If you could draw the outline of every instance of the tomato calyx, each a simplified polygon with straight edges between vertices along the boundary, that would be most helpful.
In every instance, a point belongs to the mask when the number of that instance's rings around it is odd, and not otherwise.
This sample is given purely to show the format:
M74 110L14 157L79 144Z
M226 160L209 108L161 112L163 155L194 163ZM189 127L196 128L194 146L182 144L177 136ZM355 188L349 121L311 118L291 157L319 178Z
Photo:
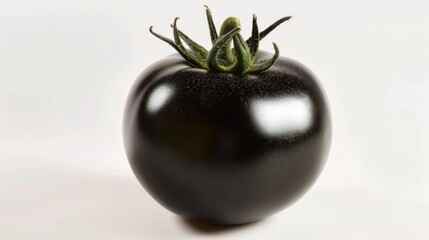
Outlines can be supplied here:
M279 47L273 42L275 53L270 59L259 62L256 61L259 50L259 42L278 26L291 18L291 16L283 17L272 24L263 31L259 32L256 14L253 15L252 28L252 34L250 38L245 41L240 33L241 29L241 25L239 19L232 17L227 18L222 25L218 35L212 16L210 9L205 5L212 46L209 51L193 40L184 33L178 29L177 25L178 17L175 18L172 25L174 38L173 40L163 36L153 31L153 25L148 29L153 35L172 46L185 60L196 67L208 70L214 72L224 72L237 74L254 73L258 73L268 69L273 65L279 56ZM188 50L183 43L183 42L190 48Z

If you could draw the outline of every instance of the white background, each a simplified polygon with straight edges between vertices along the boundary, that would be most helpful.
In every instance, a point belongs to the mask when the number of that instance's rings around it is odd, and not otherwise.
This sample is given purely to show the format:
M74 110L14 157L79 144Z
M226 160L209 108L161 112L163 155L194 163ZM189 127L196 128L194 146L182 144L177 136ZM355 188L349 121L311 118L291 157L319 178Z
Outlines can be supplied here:
M238 239L429 239L429 223L429 17L425 1L410 0L406 1L342 1L338 0L310 1L177 1L37 0L0 0L0 239ZM218 26L223 19L232 15L241 18L244 36L249 36L252 14L257 13L261 29L285 15L293 15L293 20L285 23L263 40L262 49L272 51L271 41L278 43L282 55L297 59L313 70L324 86L331 105L334 127L333 143L327 164L320 178L310 191L295 205L261 222L234 228L216 228L186 222L158 205L143 189L132 174L123 150L121 128L122 112L128 91L135 78L146 66L175 51L148 33L148 27L153 24L158 32L171 36L170 24L176 16L180 16L179 27L203 45L210 46L203 4L209 4Z

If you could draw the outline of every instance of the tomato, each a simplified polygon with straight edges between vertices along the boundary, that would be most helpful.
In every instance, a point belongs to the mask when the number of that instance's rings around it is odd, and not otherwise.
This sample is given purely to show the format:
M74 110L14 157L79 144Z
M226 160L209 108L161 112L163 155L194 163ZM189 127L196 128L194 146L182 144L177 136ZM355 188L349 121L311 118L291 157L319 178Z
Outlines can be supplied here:
M129 162L136 176L143 186L161 205L183 217L218 224L240 224L260 220L290 205L301 197L313 184L324 166L331 142L332 128L328 103L322 87L314 75L303 65L289 58L277 57L274 63L267 69L253 73L241 73L221 72L199 68L176 53L158 61L150 66L138 77L129 94L124 113L123 128L124 144ZM262 62L271 55L267 52L259 50L255 62Z

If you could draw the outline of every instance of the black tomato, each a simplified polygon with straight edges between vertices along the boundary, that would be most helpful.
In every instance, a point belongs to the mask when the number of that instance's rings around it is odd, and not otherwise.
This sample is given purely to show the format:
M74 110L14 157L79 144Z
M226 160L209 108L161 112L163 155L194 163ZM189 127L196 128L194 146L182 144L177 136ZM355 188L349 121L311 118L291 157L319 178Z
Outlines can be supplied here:
M153 64L142 73L133 85L126 104L123 123L124 146L132 169L144 188L164 207L183 217L218 224L239 224L251 222L264 218L290 205L302 196L315 181L324 165L330 146L332 131L330 114L327 100L321 86L313 74L302 64L282 56L267 70L253 74L238 74L208 71L196 68L176 53ZM257 58L268 58L267 52L260 52Z

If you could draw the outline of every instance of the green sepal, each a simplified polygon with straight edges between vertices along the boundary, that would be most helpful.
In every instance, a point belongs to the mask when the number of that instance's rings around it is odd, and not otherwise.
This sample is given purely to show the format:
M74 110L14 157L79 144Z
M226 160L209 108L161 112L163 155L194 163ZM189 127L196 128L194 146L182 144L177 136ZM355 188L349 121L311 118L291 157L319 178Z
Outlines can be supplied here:
M278 59L279 55L279 50L278 46L274 43L273 44L275 51L275 53L272 58L269 59L252 65L250 67L246 73L258 73L266 70L270 68L275 62Z
M252 64L255 61L259 48L260 34L258 28L257 22L257 18L255 14L253 15L252 28L252 35L249 42L248 43L246 42L249 46L252 60Z
M260 41L278 26L291 18L290 16L281 18L272 24L263 31L259 32L256 15L253 15L252 26L252 33L250 38L246 42L240 34L241 29L240 22L237 18L231 17L227 18L222 25L219 35L216 30L210 9L206 6L206 15L209 27L211 41L213 45L209 51L193 40L177 28L177 22L179 18L175 18L172 25L173 31L174 41L154 32L152 26L148 29L153 35L172 46L185 60L196 67L215 72L225 72L237 74L252 73L258 73L269 69L279 57L279 50L277 45L273 43L275 53L270 59L255 63L258 57ZM190 49L189 51L182 42L183 40Z
M214 44L218 39L219 38L216 30L215 24L214 24L211 12L208 6L206 5L203 6L206 8L206 15L209 27L209 30L212 44Z
M153 27L152 25L149 29L150 32L155 36L161 40L167 43L174 48L175 48L178 53L186 60L190 63L200 68L207 69L207 67L205 64L195 57L188 52L184 50L180 47L173 41L153 31Z
M292 18L292 16L286 16L288 17L284 17L278 20L272 24L260 33L260 39L258 40L262 40L264 38L272 31L278 26L284 22ZM250 44L251 40L251 38L250 38L245 41L249 44Z
M184 48L181 39L191 48L196 56L197 57L201 59L206 59L208 54L208 52L205 48L194 41L181 31L177 28L177 23L176 23L178 18L176 18L173 25L171 26L173 27L175 43L180 47L180 46Z
M181 41L177 27L177 22L179 18L180 17L176 17L174 20L174 22L172 26L173 27L173 31L174 41L176 45L184 51L186 51L186 50Z

